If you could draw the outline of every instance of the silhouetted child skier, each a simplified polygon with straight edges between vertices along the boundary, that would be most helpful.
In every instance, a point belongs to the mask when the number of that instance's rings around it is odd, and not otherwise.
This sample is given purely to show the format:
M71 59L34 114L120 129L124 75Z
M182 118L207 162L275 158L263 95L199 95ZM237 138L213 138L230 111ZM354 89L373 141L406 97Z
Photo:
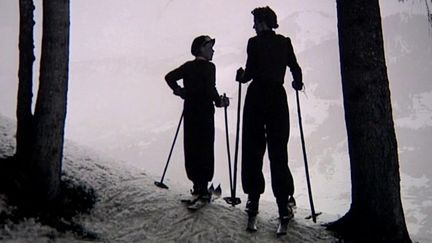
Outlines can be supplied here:
M214 172L214 114L215 110L214 106L219 107L225 107L229 105L229 100L220 96L215 86L215 77L216 70L215 65L211 62L214 52L213 47L216 41L208 36L203 35L195 38L192 43L191 48L191 52L195 59L187 62L168 73L165 77L166 82L173 91L174 94L184 99L184 150L185 166L187 175L193 184L193 189L192 194L196 199L189 208L196 209L201 207L210 201L211 196L208 190L208 183L212 180ZM183 87L179 86L178 81L183 79Z

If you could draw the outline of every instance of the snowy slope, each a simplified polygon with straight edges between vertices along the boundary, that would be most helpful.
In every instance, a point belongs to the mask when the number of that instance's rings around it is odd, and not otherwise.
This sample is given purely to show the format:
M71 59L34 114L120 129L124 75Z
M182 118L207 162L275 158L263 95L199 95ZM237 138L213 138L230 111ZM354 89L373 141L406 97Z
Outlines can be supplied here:
M90 215L80 215L76 217L76 221L84 225L86 229L96 233L101 237L100 241L105 242L274 242L331 242L335 240L331 235L320 226L302 218L308 215L308 210L298 209L295 219L291 222L288 236L276 238L275 231L277 223L275 205L263 201L259 218L259 231L255 233L249 233L245 231L246 215L243 204L237 207L231 207L221 200L216 201L200 211L194 213L189 211L179 202L180 198L188 196L188 188L178 184L170 185L170 190L159 189L153 185L155 177L136 169L126 167L114 161L108 161L84 148L68 142L65 147L64 172L77 183L84 183L94 188L98 196L98 200ZM39 224L33 219L29 219L19 224L8 223L0 228L0 241L5 242L60 242L78 242L72 234L60 234L54 229ZM14 141L13 135L15 130L13 122L0 116L0 157L13 155ZM0 212L10 209L0 196ZM330 220L331 216L324 216L319 219Z

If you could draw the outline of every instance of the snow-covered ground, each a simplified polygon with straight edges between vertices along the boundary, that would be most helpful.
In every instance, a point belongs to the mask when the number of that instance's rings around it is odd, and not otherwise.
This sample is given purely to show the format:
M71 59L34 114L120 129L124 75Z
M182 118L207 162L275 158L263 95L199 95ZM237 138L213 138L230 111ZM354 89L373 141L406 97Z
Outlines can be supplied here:
M336 218L330 215L320 216L316 224L309 220L303 219L309 214L308 210L298 208L294 219L290 222L288 235L277 238L275 232L277 225L276 208L273 202L262 202L261 211L259 215L259 231L255 233L245 232L245 226L247 217L244 211L244 203L236 207L229 206L222 200L218 200L197 212L189 212L179 199L188 196L189 188L179 184L170 184L169 190L160 189L153 184L157 178L143 171L123 165L115 161L107 160L87 149L67 141L65 147L64 172L78 184L85 184L94 188L98 197L98 201L89 215L79 215L74 219L87 229L99 235L101 242L333 242L337 240L319 224ZM42 225L34 219L30 218L18 224L8 223L0 227L0 242L80 242L71 234L62 234L50 227ZM15 124L11 121L0 116L0 157L11 156L14 151L14 141ZM3 197L0 195L0 212L10 210Z

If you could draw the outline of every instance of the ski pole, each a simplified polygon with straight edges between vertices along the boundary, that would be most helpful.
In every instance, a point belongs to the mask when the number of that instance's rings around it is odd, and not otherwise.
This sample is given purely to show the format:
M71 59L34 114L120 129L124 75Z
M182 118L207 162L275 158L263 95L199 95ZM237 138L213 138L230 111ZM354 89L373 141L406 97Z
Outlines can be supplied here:
M321 213L315 213L314 205L313 201L311 185L310 180L308 165L306 151L304 136L302 124L302 119L301 115L300 102L299 97L298 90L296 90L297 109L299 124L300 134L301 138L301 142L303 154L305 169L307 184L309 199L310 206L311 210L311 216L312 218L314 223L316 223L316 216L320 214Z
M225 105L224 109L225 121L226 139L227 148L228 160L229 175L230 185L230 189L231 195L233 195L233 191L232 176L231 162L231 158L229 142L229 134L228 123L227 112L227 108ZM223 97L226 98L226 94L224 93Z
M238 95L237 119L236 136L236 144L235 149L234 166L233 177L233 181L231 189L231 197L228 197L224 198L227 203L232 205L233 206L234 206L241 203L241 199L236 197L236 185L237 173L238 155L239 137L240 121L241 101L241 82L239 82Z
M233 199L235 199L238 205L239 204L241 203L239 198L236 198L236 189L237 169L238 160L239 142L239 136L240 122L241 102L241 87L242 83L240 82L239 81L238 94L238 100L237 115L236 134L236 141L234 163L234 170L233 189Z
M168 189L168 186L163 183L164 178L169 164L170 160L175 144L179 131L184 115L184 111L183 111L180 118L176 131L172 145L170 150L166 164L160 181L159 182L157 181L154 182L155 185L161 188Z

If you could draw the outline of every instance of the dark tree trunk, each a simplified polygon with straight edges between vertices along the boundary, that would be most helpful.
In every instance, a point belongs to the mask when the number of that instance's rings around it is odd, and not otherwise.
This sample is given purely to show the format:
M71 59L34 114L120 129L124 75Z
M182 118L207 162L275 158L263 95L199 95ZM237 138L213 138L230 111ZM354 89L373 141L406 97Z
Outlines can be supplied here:
M32 156L32 163L31 172L33 173L34 185L34 191L41 201L50 201L54 199L58 196L59 191L63 152L64 132L66 113L66 108L68 81L69 51L69 0L45 0L43 3L43 28L40 81L35 112L35 139L34 148Z
M407 230L400 195L400 180L397 145L392 114L389 85L384 54L380 10L378 0L337 0L338 26L341 69L345 116L347 131L351 170L352 190L352 203L349 212L341 219L332 225L336 230L359 242L364 242L366 236L369 242L411 242Z
M19 82L17 98L17 115L16 156L19 161L28 161L33 142L32 139L33 130L32 115L32 100L33 92L32 94L33 80L33 63L35 59L34 54L34 41L33 37L34 15L33 13L35 8L32 0L20 0L19 3L20 19L19 42L19 69L18 74L19 78Z

